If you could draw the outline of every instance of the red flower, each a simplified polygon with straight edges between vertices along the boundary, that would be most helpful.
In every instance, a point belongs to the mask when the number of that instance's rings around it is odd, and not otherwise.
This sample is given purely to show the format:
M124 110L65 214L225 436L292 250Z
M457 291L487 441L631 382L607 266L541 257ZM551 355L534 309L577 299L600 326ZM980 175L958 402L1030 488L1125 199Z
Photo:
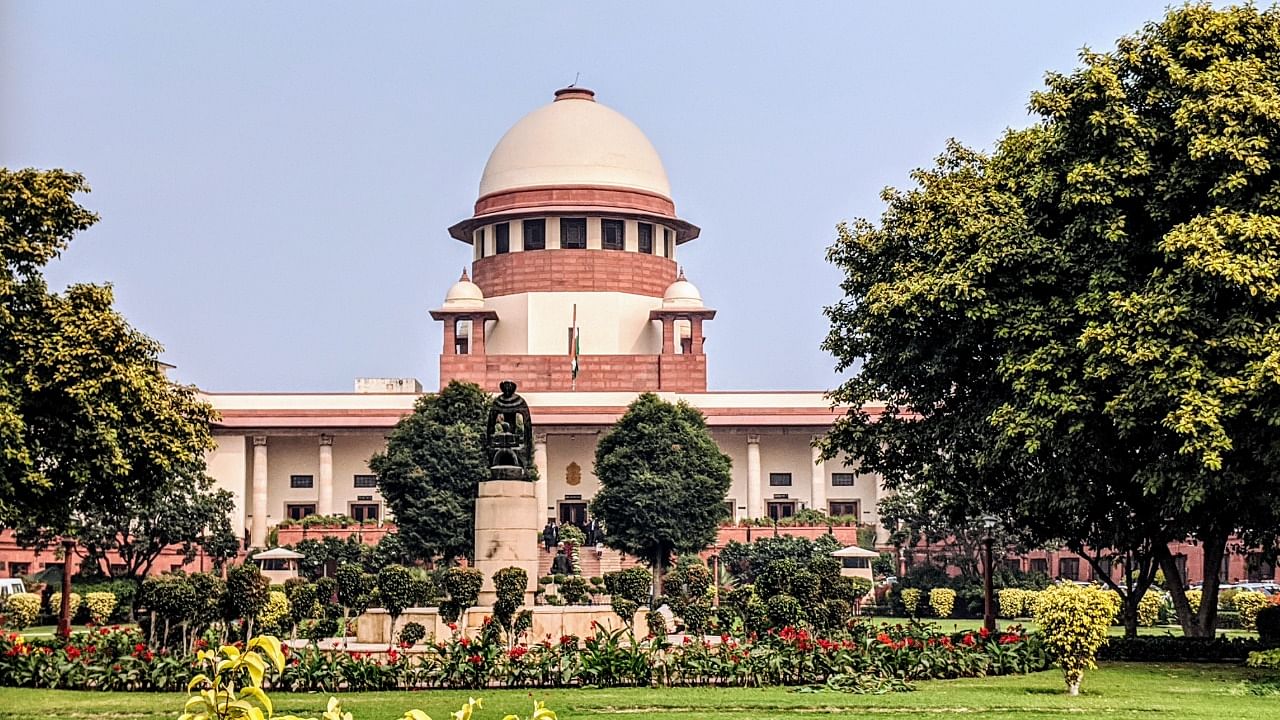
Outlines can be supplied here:
M522 645L512 648L509 653L510 660L518 660L524 656L528 652L528 648Z
M1020 642L1021 638L1017 633L1010 633L1008 634L1002 634L999 639L999 644L1014 644Z
M399 656L395 649L390 649L388 652L388 659L393 663L397 661Z
M80 649L74 646L68 646L66 649L66 653L69 659L75 660L79 657L81 653Z
M977 643L972 633L966 633L962 639L962 643L966 646L972 647Z
M567 646L575 643L573 636L567 635L561 635L559 642L561 646Z
M980 635L984 640L990 637L990 631L984 626L980 631Z
M883 645L888 646L893 645L893 641L888 634L884 632L880 632L877 636L877 641Z
M457 631L458 627L456 623L449 623L448 625L449 629L453 632Z
M462 647L467 648L470 644L470 640L466 637L459 638L459 643Z
M484 660L482 656L478 654L474 654L469 656L468 660L471 664L479 666L479 665L483 664Z

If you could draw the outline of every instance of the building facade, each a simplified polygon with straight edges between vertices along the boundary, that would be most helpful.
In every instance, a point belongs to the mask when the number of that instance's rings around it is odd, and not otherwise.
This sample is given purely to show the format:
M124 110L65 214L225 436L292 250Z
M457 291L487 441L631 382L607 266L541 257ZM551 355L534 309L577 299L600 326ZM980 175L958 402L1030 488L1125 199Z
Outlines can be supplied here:
M442 324L439 381L467 380L493 392L502 379L515 379L534 414L538 504L550 519L580 521L600 484L592 471L596 442L640 392L650 391L701 409L719 446L733 459L733 485L724 502L733 518L785 518L806 507L877 523L878 479L845 466L843 459L823 463L813 445L843 410L832 408L822 392L708 392L705 333L716 315L677 263L681 245L698 239L699 228L678 216L662 160L645 135L624 116L596 101L590 89L568 88L556 92L554 101L522 118L499 140L484 169L472 214L448 229L449 236L468 246L471 264L430 317ZM381 521L388 514L367 464L397 421L410 411L422 387L408 379L361 379L350 394L206 394L222 417L215 428L219 447L209 456L209 472L237 498L235 525L252 547L263 547L272 526L315 513Z

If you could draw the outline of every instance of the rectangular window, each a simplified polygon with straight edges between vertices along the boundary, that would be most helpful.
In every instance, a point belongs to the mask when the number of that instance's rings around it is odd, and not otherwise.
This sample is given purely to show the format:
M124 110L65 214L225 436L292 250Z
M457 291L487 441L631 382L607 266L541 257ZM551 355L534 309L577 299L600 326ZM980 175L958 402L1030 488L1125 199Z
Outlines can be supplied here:
M1009 558L1004 561L1004 565L1007 570L1014 573L1019 573L1022 569L1022 564L1020 558Z
M792 477L791 473L769 473L769 486L776 487L788 487L792 485Z
M774 521L779 521L793 516L795 512L795 501L787 501L785 502L766 502L766 512L770 519Z
M350 507L350 516L355 520L359 522L364 522L377 521L379 517L379 505L375 504L352 504Z
M1058 562L1058 575L1060 579L1075 580L1079 579L1079 558L1060 558Z
M641 223L638 226L638 252L646 254L652 254L654 249L653 240L653 224Z
M1048 573L1048 560L1045 558L1033 558L1029 560L1029 571L1032 572L1046 574Z
M376 475L363 474L365 475L354 475L353 487L358 488L375 488L377 485L377 479Z
M847 557L842 559L842 567L849 569L866 569L870 567L870 558L862 557Z
M532 219L523 221L523 250L528 251L545 249L546 227L546 223L545 219Z
M625 228L624 221L606 219L602 221L602 248L608 250L625 250Z
M731 499L723 503L725 509L724 518L728 520L732 520L735 518L734 507L734 503Z
M509 231L509 226L506 222L495 225L495 254L504 254L510 252Z
M288 504L286 507L286 514L290 520L300 520L305 517L316 514L316 504Z
M829 501L829 515L833 517L850 516L857 518L859 515L859 505L858 501Z
M667 228L664 228L664 245L665 257L669 258L673 258L673 234L671 230Z
M312 475L290 475L290 487L296 489L312 488L314 483L314 479Z
M855 479L856 475L853 473L832 473L831 480L831 485L838 487L851 487L855 485Z
M475 239L475 243L477 250L477 254L479 258L485 258L485 233L484 228L481 228L476 231Z
M21 562L10 562L8 565L8 573L11 578L19 578L30 573L30 564Z
M562 218L560 222L561 236L561 249L586 249L587 243L586 218Z
M282 559L267 559L259 561L261 565L261 570L266 571L286 571L290 569L288 560Z

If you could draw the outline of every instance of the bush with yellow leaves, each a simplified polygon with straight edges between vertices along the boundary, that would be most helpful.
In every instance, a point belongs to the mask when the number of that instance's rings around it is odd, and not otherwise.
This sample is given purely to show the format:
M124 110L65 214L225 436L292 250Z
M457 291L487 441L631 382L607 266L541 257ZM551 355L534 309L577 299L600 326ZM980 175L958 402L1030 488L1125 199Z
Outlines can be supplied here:
M920 589L914 588L906 588L901 591L901 597L904 608L908 615L914 617L917 613L922 594Z
M1256 619L1259 611L1270 604L1270 598L1262 592L1254 591L1245 591L1235 594L1231 599L1232 603L1239 614L1241 627L1247 630L1256 630Z
M263 687L269 671L281 672L286 664L280 641L272 636L259 636L250 640L241 651L237 646L224 646L216 651L202 651L198 653L198 661L205 671L192 678L188 685L189 697L178 720L353 720L352 713L344 711L339 697L331 696L320 718L301 718L293 715L275 716L272 702ZM503 720L557 720L555 713L545 707L543 703L535 701L532 714L524 719L513 714L505 716ZM482 699L470 698L459 710L450 714L452 720L472 720L474 710L484 708ZM412 709L404 713L401 720L432 720L424 711Z
M956 592L948 588L935 588L930 590L929 595L929 603L936 617L941 618L945 618L950 617L954 609L956 597Z
M998 601L998 608L1000 617L1011 619L1026 616L1028 609L1027 605L1028 591L1018 588L1005 588L997 591Z
M1085 670L1096 668L1095 659L1098 651L1106 641L1109 628L1118 608L1119 596L1094 586L1083 587L1068 583L1050 587L1038 593L1033 615L1035 622L1040 626L1046 648L1063 671L1069 695L1077 695Z

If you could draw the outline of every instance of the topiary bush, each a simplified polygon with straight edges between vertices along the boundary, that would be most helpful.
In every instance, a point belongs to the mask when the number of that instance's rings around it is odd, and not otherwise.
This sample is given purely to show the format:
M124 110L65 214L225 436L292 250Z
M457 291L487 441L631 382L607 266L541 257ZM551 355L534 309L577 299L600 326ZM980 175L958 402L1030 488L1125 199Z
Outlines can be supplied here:
M1254 617L1255 627L1261 641L1268 644L1280 644L1280 605L1272 604L1259 610Z
M785 594L790 595L792 591L792 581L800 569L799 563L790 558L782 558L768 563L762 567L755 569L755 586L762 597L770 597Z
M1026 591L1019 588L1004 588L997 591L998 605L998 613L1000 617L1008 619L1026 616Z
M1159 622L1161 613L1164 608L1164 601L1161 594L1149 589L1139 601L1138 610L1138 622L1140 626L1147 627L1155 627Z
M1188 590L1184 593L1189 606L1190 611L1193 615L1198 613L1202 599L1202 590Z
M39 616L41 607L41 596L31 593L16 593L5 598L3 609L9 626L20 631L33 625Z
M85 595L84 599L89 621L96 625L102 625L108 623L117 605L117 598L112 592L90 592Z
M651 610L646 613L646 623L649 635L660 641L666 638L667 632L667 625L665 616L661 613L655 610Z
M1095 587L1083 587L1072 584L1060 584L1040 592L1033 609L1034 620L1039 624L1046 648L1063 672L1069 695L1076 696L1085 671L1096 667L1095 658L1100 648L1106 643L1108 631L1117 610L1118 596Z
M376 584L376 579L372 574L365 572L362 566L357 563L347 563L337 567L336 575L336 593L338 601L343 606L343 619L347 618L349 613L353 613L358 616L366 610L369 605L371 592Z
M572 576L566 576L559 586L559 592L567 604L572 605L584 605L590 603L590 595L587 580L581 576L574 575Z
M262 634L273 635L281 635L288 631L292 625L291 604L285 592L277 590L273 590L268 592L268 599L256 617L257 626Z
M635 614L641 605L648 602L652 586L652 573L641 567L634 567L605 574L604 581L606 590L611 596L611 608L623 621L629 624L633 622Z
M481 571L471 568L450 567L443 571L439 577L439 583L447 595L447 599L440 603L440 613L442 618L451 623L456 622L463 611L475 605L483 583L483 575Z
M1258 612L1270 604L1270 598L1263 593L1255 591L1238 592L1230 599L1240 616L1241 627L1247 630L1256 630L1256 617Z
M905 612L910 616L914 617L917 614L922 594L921 590L917 588L904 588L900 595Z
M956 591L949 588L935 588L929 591L929 607L933 609L933 613L936 617L945 618L951 617L951 613L956 610Z
M263 575L258 567L250 562L242 565L229 567L227 571L224 614L229 619L243 619L249 622L250 626L247 630L246 636L253 636L252 624L268 600L270 581Z
M411 646L417 644L426 637L426 629L422 624L415 622L409 622L404 626L399 635L398 639L401 644Z
M806 616L802 605L795 597L785 594L770 596L765 605L769 622L775 627L795 626L805 620Z
M523 605L528 583L528 574L523 568L515 567L508 567L497 570L493 576L496 598L493 608L493 618L504 631L511 632L514 619L516 614Z

